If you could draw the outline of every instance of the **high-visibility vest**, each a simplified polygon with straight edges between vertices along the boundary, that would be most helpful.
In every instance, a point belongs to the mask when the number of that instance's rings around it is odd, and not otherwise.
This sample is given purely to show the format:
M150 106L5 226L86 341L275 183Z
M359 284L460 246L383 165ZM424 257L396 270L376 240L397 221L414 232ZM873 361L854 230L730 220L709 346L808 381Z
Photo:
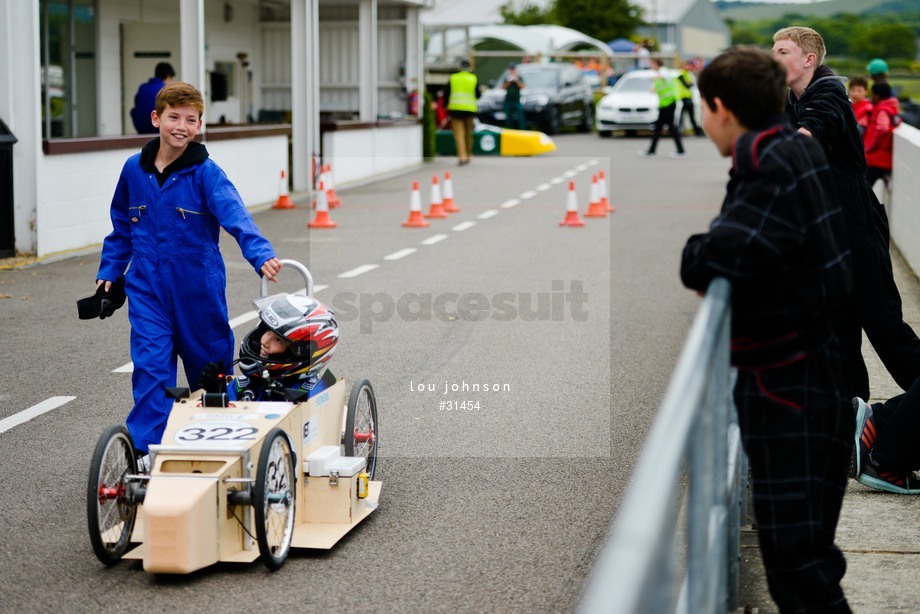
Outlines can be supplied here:
M659 109L676 103L677 97L677 88L674 80L668 77L663 73L659 72L654 81L654 85L659 98Z
M684 80L691 85L693 84L693 79L689 72L685 69L681 69L678 79L675 80L678 92L678 96L681 100L692 98L692 93L688 85L684 85Z
M461 71L450 75L450 95L448 103L448 110L476 112L477 108L476 94L477 77L468 71Z

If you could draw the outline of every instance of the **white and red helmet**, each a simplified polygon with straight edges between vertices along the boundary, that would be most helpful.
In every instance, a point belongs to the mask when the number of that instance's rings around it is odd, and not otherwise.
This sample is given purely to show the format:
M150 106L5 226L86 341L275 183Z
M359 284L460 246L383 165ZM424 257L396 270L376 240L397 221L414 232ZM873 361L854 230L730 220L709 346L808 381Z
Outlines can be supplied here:
M241 343L240 352L241 363L255 362L261 370L267 370L272 379L296 376L301 379L308 377L321 377L336 348L338 340L338 330L334 313L314 298L299 294L282 293L254 299L253 303L258 310L261 322L257 329L249 333ZM272 331L290 343L288 350L283 354L264 357L260 355L260 339L266 330Z

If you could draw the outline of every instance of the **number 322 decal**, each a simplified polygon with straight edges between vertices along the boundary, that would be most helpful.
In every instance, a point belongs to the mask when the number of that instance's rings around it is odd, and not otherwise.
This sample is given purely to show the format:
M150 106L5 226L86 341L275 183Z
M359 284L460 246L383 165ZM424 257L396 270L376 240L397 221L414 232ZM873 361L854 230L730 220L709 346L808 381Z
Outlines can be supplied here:
M179 445L197 447L224 447L238 445L256 440L258 429L244 422L232 421L210 421L190 424L176 433L175 440Z

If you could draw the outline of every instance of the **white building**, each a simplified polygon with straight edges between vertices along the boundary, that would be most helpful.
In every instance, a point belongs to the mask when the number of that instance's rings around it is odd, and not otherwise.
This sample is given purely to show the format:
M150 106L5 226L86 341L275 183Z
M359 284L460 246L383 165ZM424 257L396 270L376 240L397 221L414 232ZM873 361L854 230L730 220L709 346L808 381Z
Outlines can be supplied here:
M248 205L266 204L278 197L280 171L291 177L294 190L310 190L312 163L332 163L337 184L367 179L419 165L422 157L422 133L417 104L410 114L410 93L423 87L421 10L433 0L0 0L0 119L19 141L12 145L13 197L9 204L0 189L0 258L15 253L42 256L99 244L109 230L108 205L123 162L151 137L135 135L128 115L137 86L151 77L156 62L170 61L178 79L192 83L205 93L205 140L212 157L225 169ZM227 84L226 100L218 100L222 84Z

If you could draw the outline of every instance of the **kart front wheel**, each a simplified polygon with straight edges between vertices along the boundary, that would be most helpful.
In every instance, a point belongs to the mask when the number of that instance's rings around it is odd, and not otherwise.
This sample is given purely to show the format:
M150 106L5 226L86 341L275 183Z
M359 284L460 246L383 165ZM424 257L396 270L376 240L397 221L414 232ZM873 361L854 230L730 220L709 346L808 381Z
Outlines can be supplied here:
M354 384L346 410L346 421L344 439L344 447L345 455L366 458L366 471L370 479L374 479L376 468L378 441L378 421L376 401L373 389L368 379L361 379Z
M87 501L87 515L90 538L95 555L104 564L110 566L118 562L129 547L136 517L137 505L129 495L125 475L136 474L137 470L135 449L130 434L123 425L113 425L102 434L96 446L92 459L88 482Z
M261 560L269 570L275 571L283 565L289 553L293 536L295 513L295 478L293 454L290 443L282 429L276 427L268 435L263 444L259 458L256 482L253 489L253 501L256 535L259 546Z

